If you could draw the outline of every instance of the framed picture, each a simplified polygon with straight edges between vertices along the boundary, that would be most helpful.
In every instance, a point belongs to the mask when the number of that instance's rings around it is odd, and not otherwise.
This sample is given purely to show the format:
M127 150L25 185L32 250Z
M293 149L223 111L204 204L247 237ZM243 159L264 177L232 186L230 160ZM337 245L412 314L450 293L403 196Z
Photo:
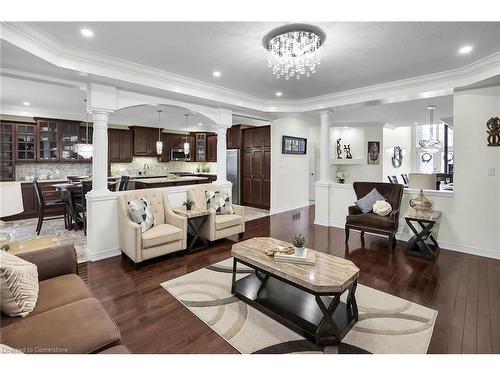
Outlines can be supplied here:
M307 146L307 140L306 138L302 138L289 136L283 136L282 139L282 153L285 154L306 154Z
M372 165L379 165L380 163L380 142L378 141L368 141L367 154L367 164Z

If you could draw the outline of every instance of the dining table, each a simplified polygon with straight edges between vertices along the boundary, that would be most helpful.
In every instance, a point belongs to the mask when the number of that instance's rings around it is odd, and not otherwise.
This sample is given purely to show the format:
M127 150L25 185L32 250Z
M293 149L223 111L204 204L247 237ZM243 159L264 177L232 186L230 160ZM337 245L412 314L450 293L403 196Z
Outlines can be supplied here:
M84 218L80 216L75 208L74 195L80 193L82 190L82 185L81 181L77 181L70 183L71 182L63 183L58 183L50 185L52 187L61 194L66 203L67 213L69 217L69 229L80 229L79 224L83 222ZM108 181L108 189L115 189L119 181Z

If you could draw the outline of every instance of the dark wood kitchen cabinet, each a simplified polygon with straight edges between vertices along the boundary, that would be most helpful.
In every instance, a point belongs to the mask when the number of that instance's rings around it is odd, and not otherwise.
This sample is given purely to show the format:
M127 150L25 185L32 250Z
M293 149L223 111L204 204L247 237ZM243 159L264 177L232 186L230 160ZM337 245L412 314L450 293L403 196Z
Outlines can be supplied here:
M14 149L15 131L15 125L11 123L0 122L0 181L11 181L15 180L15 153Z
M233 125L232 127L228 129L226 135L227 147L228 149L241 148L241 125Z
M38 135L38 160L43 161L59 161L59 128L57 120L45 119L37 119Z
M163 148L162 153L160 157L160 161L163 162L169 162L170 160L171 137L171 135L167 133L161 133L161 139L163 143Z
M108 142L109 162L132 162L133 157L132 150L132 133L130 130L112 129L108 129Z
M207 148L206 155L206 161L211 162L216 162L217 160L217 135L215 134L207 134L206 141L206 150Z
M156 142L159 138L159 132L158 128L138 127L132 127L133 137L133 155L142 156L158 156L156 149Z
M242 204L255 207L269 209L270 205L270 184L271 180L270 175L271 158L270 137L270 126L244 129L242 133L242 161Z
M36 161L36 124L20 124L16 124L15 160L18 161Z

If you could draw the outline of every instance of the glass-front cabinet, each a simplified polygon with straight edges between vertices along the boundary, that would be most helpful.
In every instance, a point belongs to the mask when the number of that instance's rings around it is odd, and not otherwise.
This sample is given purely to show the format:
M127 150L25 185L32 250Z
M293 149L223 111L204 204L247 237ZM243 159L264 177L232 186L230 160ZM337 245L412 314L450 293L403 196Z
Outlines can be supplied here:
M14 152L14 125L7 123L0 123L0 181L10 181L15 179Z
M206 153L206 134L204 133L196 133L195 137L196 153L196 161L205 161L207 160Z
M17 140L16 161L32 161L36 160L36 125L24 124L17 124L17 134L16 138Z
M38 160L59 160L58 149L58 124L56 121L48 120L38 120L39 141L38 156Z
M61 152L60 159L66 161L74 160L78 160L78 156L77 151L75 147L79 140L80 123L59 123L59 130L61 137Z

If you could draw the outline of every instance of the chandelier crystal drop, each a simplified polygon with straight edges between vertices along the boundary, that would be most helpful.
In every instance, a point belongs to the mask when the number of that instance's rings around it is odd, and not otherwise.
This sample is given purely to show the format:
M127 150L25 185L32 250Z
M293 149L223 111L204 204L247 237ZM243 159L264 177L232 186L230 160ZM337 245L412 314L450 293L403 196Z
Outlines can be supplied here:
M264 38L264 46L268 52L268 67L272 69L273 73L278 79L283 77L286 81L294 77L299 80L304 75L308 77L316 72L316 66L320 64L321 54L319 50L325 38L325 34L319 29L315 27L307 25L286 25L288 26L276 29L269 34Z

